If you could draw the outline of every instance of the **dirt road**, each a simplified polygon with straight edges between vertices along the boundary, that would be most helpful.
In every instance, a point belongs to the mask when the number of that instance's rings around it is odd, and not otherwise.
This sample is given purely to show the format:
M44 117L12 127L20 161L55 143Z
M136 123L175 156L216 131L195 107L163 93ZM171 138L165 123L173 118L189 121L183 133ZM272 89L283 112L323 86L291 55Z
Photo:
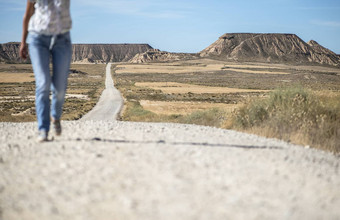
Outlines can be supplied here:
M329 153L293 145L280 141L232 131L208 127L178 124L121 122L114 120L110 111L110 119L69 121L63 123L63 135L51 142L36 145L35 138L36 123L0 123L0 220L28 219L77 220L97 219L101 220L124 219L172 220L177 219L203 220L212 219L340 219L340 158Z
M123 105L123 100L119 92L114 86L114 84L111 75L111 63L109 63L106 68L105 87L104 91L103 91L99 100L95 107L88 113L84 116L82 117L80 121L91 120L100 120L111 121L116 119Z

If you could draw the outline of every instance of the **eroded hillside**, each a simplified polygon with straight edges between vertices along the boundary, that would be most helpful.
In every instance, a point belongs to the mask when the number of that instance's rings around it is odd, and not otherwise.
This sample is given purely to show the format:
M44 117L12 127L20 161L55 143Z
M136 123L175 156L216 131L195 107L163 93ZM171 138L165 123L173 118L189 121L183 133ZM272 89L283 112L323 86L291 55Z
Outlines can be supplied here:
M289 63L311 63L326 64L336 66L340 65L340 60L338 55L328 49L323 47L313 40L307 43L294 34L266 34L244 33L228 33L223 35L215 42L199 53L201 57L208 57L226 60L239 61L272 62Z
M153 48L147 44L73 44L72 63L99 63L118 62L127 61L134 57L137 53L142 53ZM20 58L19 54L20 42L12 42L10 43L0 44L0 62L5 63L28 63L31 61L29 59L25 61Z

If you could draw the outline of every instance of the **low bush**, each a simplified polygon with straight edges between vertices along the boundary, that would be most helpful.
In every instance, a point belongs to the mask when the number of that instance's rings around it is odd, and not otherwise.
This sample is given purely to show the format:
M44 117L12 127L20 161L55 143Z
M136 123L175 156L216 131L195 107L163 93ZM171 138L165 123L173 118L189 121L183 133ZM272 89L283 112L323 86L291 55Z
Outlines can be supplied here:
M125 121L132 121L155 122L170 122L177 123L194 124L201 125L218 127L222 127L226 119L226 114L223 110L216 108L210 109L203 111L196 111L190 114L186 115L175 115L177 114L169 115L157 114L150 111L146 110L142 107L138 101L130 102L125 103L125 109L121 119Z
M215 108L214 108L202 111L196 111L188 115L182 116L177 119L178 124L179 123L192 124L208 126L217 127L222 127L222 126L226 120L226 112L221 109Z
M235 114L232 127L236 129L250 132L269 137L274 137L299 144L308 145L318 148L329 150L333 152L340 152L340 97L323 96L317 95L311 91L298 87L291 87L293 88L280 89L273 91L270 95L268 99L260 100L256 100L243 107Z
M232 113L228 113L221 109L210 109L203 111L197 111L187 115L168 115L156 114L143 108L138 101L128 101L125 105L125 111L122 120L131 121L162 122L168 122L193 124L217 127L237 130L280 139L302 145L306 145L317 148L334 152L340 152L340 95L330 95L324 94L322 95L298 86L294 87L274 90L267 98L257 98Z
M133 101L135 102L129 102L125 103L125 111L124 111L122 116L121 119L125 121L148 121L146 122L153 121L159 121L156 119L160 117L156 114L144 109L143 108L138 101Z

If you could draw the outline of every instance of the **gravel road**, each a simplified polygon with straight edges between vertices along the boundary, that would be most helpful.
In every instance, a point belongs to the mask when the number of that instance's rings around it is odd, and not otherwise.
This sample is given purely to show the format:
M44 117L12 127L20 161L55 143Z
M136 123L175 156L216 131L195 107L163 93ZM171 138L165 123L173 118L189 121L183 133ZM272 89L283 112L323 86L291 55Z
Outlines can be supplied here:
M88 120L63 122L63 135L53 141L40 144L35 143L36 123L0 123L0 220L39 220L43 219L62 220L110 220L114 219L125 220L167 220L182 219L186 220L255 219L263 220L268 219L340 219L340 188L339 157L326 152L297 146L273 139L269 139L233 131L201 126L177 124L123 122L112 120Z
M123 100L121 96L119 91L114 87L114 84L111 75L111 63L109 63L106 67L105 88L101 95L101 96L98 102L94 108L80 119L81 121L88 120L92 120L96 121L100 120L111 121L116 119L123 105Z

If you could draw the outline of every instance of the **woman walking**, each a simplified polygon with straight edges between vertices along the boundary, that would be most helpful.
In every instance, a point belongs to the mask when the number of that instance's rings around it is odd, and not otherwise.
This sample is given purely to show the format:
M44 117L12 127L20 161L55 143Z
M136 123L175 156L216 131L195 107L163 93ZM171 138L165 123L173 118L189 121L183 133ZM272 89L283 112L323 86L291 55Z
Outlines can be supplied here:
M23 21L23 31L20 49L20 55L23 59L27 59L27 49L26 38L29 45L29 53L35 77L36 89L36 98L35 102L39 133L38 138L38 142L48 141L48 135L50 128L50 122L52 119L52 124L56 135L61 135L61 129L60 120L64 103L72 51L71 41L69 32L72 25L70 14L70 0L28 0L26 10ZM52 102L50 103L49 95L52 90ZM50 60L52 64L52 73L50 73Z

